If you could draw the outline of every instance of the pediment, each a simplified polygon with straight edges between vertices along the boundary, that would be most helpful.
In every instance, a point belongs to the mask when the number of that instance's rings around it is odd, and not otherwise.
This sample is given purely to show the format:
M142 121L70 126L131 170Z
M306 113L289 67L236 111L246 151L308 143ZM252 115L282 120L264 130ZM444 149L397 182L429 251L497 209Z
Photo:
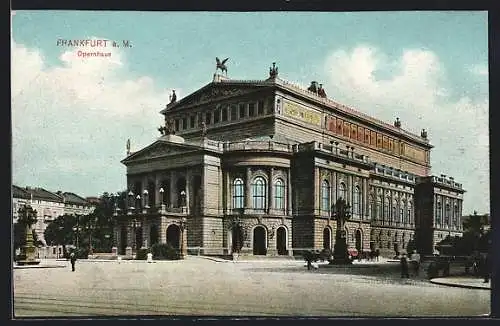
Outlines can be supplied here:
M148 160L155 159L167 156L172 156L189 153L197 150L195 147L189 145L168 143L170 142L157 141L149 146L137 152L133 153L123 160L122 163L126 165L132 162Z
M250 83L243 85L239 84L237 85L229 83L226 84L222 83L211 83L197 91L183 98L176 103L168 106L168 110L176 110L184 107L188 107L228 98L247 94L253 92L269 85L263 84L259 85L258 83L254 84Z

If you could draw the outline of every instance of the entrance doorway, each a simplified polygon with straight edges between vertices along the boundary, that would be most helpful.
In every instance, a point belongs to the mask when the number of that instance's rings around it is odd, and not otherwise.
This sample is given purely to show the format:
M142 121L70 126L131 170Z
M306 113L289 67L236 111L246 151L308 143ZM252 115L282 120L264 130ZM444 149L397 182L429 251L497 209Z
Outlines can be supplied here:
M286 233L286 229L283 227L279 227L277 230L277 244L276 242L277 249L276 247L278 255L285 255L287 254L286 241L287 243Z
M231 231L232 241L232 253L239 253L243 245L243 232L241 226L237 225L239 226L234 226Z
M258 226L254 228L253 235L253 254L256 255L266 255L266 232L263 226Z
M127 240L128 240L127 235L127 230L126 226L122 226L121 228L120 235L120 244L119 253L120 255L124 255L126 254Z
M171 224L167 229L167 243L171 245L173 248L180 249L180 227L174 224Z
M136 244L136 249L140 249L142 247L143 243L143 234L142 227L140 227L136 229L135 240L136 238L135 246Z
M330 249L331 247L331 232L329 228L327 227L326 227L323 232L323 248L326 249Z
M153 224L150 228L150 244L151 246L158 243L158 228L157 226Z
M355 240L355 248L357 249L358 253L361 253L362 247L362 235L360 230L359 229L356 231Z

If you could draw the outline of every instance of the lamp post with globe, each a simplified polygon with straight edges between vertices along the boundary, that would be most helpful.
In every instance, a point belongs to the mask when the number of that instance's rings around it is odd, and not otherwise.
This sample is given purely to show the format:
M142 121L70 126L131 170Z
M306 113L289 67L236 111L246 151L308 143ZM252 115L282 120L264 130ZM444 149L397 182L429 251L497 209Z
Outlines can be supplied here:
M349 259L349 255L347 249L347 243L345 227L345 223L351 216L350 205L341 197L332 205L331 210L332 217L337 220L336 238L333 256L334 258L332 262L334 264L350 264L353 262Z

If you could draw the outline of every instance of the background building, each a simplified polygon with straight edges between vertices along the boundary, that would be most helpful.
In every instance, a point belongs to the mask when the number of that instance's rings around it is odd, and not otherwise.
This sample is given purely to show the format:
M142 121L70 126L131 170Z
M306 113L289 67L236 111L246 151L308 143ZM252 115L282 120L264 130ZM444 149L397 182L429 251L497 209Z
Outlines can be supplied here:
M127 166L128 207L118 214L119 222L115 229L116 250L121 254L131 254L134 249L167 242L183 250L200 247L204 254L229 254L233 252L260 255L289 255L305 249L331 249L334 245L336 223L331 217L331 206L337 198L345 198L352 205L352 218L346 224L348 245L363 252L379 248L382 254L390 256L403 249L412 238L417 238L419 251L429 254L444 232L460 233L463 188L451 178L430 176L430 152L432 147L423 128L419 136L403 129L402 122L397 117L393 124L388 124L329 99L321 85L315 82L306 90L279 78L277 68L273 63L268 79L259 81L233 80L216 73L212 82L179 101L174 94L162 112L166 124L158 129L163 134L152 144L132 154L127 144L127 157L121 162Z
M59 216L66 214L81 215L86 215L93 212L95 206L87 201L82 197L70 192L61 192L63 191L52 192L39 187L19 187L13 184L12 188L13 212L13 223L17 223L19 208L23 205L29 204L37 213L37 222L32 226L36 233L38 239L44 245L37 248L37 253L39 258L52 258L62 256L62 246L58 246L49 244L45 241L44 233L48 224Z

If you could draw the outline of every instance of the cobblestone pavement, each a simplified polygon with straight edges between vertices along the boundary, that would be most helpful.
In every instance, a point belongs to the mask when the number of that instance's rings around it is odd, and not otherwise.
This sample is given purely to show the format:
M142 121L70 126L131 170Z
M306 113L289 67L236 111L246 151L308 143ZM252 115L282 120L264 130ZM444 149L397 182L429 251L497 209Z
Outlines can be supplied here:
M301 261L225 263L189 256L185 261L166 261L149 264L143 261L101 262L77 261L76 271L72 272L68 262L62 262L67 268L14 269L13 274L15 317L42 316L66 316L180 315L213 316L332 316L484 316L490 312L490 291L449 287L430 283L422 277L400 279L397 264L333 267L320 266L317 270L308 271Z

